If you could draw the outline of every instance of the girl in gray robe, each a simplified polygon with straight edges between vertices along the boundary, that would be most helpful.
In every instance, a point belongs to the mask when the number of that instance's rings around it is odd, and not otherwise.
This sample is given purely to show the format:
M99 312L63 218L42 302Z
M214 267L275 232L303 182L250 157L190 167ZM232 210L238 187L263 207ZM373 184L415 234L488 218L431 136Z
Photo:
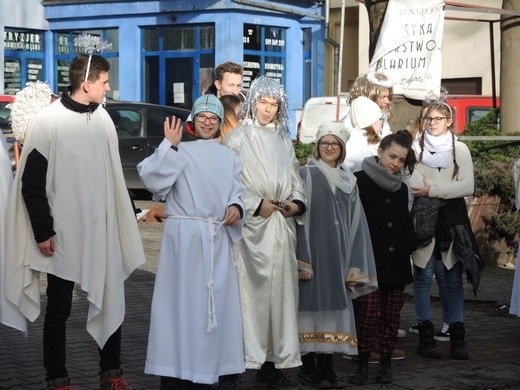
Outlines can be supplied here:
M307 165L301 168L300 172L308 198L308 206L304 226L297 226L297 254L299 270L299 308L298 317L299 335L303 366L299 373L299 380L307 386L340 388L344 386L335 373L332 361L333 353L357 355L357 342L352 299L368 293L377 289L376 271L368 226L358 193L355 176L344 166L345 146L349 133L340 122L326 122L320 126L317 135L318 143Z

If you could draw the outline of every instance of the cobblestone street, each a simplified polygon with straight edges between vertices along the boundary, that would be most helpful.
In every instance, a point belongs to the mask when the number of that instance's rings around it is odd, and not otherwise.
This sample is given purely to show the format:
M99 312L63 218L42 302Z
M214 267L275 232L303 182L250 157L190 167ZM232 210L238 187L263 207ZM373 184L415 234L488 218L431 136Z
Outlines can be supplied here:
M403 338L399 339L398 346L406 351L406 359L393 362L394 383L384 386L375 382L376 365L370 365L370 379L364 389L509 389L520 388L520 320L503 314L505 309L499 309L501 302L508 302L514 271L485 269L483 273L482 293L478 295L490 303L477 305L468 304L466 310L467 349L470 355L470 361L456 361L449 358L449 343L438 343L444 353L444 359L434 360L422 358L415 353L417 336L409 333ZM133 273L126 283L127 314L123 327L123 343L122 358L125 375L134 390L147 389L158 389L158 378L143 373L147 342L151 300L155 275L155 268L161 241L162 223L152 224L139 224L148 260L145 265ZM0 389L43 389L45 374L42 365L42 338L43 314L30 326L27 340L20 333L4 326L0 325ZM85 329L87 310L85 294L76 287L72 314L68 322L68 369L74 385L80 390L97 388L98 355L96 345ZM410 296L403 307L401 328L407 330L410 324L415 323L413 301ZM355 363L338 355L334 359L339 375L346 375L353 370ZM244 389L254 389L254 372L247 371L242 377ZM433 318L441 319L440 308L433 306ZM42 309L45 305L44 294L45 282L42 276ZM486 307L485 313L471 310L471 307ZM295 378L298 369L290 369L287 374ZM499 315L493 315L494 307Z

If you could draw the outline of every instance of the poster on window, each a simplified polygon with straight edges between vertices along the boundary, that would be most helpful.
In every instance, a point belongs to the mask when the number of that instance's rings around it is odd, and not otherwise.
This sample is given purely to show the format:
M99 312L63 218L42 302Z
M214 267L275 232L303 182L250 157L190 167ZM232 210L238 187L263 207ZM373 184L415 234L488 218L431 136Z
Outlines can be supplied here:
M42 60L34 59L29 59L27 63L27 81L32 82L39 81L43 81L43 62Z
M57 80L58 92L61 93L65 92L70 84L69 73L69 68L70 64L69 61L65 60L57 60L56 66L57 70Z
M4 62L4 94L14 94L21 90L21 67L20 60L8 58Z
M260 56L252 55L244 55L243 70L243 80L242 87L247 90L249 89L251 84L254 79L260 75L261 67L261 62Z
M369 71L375 71L384 73L394 81L393 93L403 95L408 98L422 100L427 94L432 92L438 96L440 91L442 58L441 53L444 22L444 0L423 0L419 2L415 0L390 0L388 5L375 51L369 67Z

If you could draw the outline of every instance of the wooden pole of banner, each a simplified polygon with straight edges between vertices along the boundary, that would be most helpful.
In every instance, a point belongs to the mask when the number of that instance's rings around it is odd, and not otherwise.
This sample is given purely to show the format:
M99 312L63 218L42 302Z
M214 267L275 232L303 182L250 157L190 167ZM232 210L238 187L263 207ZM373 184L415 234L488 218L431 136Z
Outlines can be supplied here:
M18 142L14 142L13 144L14 158L15 162L15 166L16 170L18 169L20 157L20 147Z
M340 37L339 58L338 69L337 92L336 116L336 122L339 122L340 118L339 119L340 109L340 98L342 78L342 68L343 56L344 38L345 4L345 0L342 0L341 12Z

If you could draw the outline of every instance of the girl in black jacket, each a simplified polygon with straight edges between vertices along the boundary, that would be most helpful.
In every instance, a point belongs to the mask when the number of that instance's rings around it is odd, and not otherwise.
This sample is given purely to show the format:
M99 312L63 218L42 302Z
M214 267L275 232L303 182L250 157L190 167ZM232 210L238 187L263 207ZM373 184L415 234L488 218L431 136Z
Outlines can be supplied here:
M413 172L415 156L411 147L413 137L405 130L384 137L379 146L376 156L364 158L361 171L355 173L362 203L368 222L377 271L379 289L355 300L356 325L358 340L358 349L359 357L355 371L349 378L349 383L362 384L367 380L369 357L376 341L380 343L380 368L376 378L379 383L388 383L393 380L390 368L391 356L397 342L397 332L400 321L400 314L404 301L404 287L412 282L410 255L415 248L415 235L408 209L409 190L403 180L403 171Z

